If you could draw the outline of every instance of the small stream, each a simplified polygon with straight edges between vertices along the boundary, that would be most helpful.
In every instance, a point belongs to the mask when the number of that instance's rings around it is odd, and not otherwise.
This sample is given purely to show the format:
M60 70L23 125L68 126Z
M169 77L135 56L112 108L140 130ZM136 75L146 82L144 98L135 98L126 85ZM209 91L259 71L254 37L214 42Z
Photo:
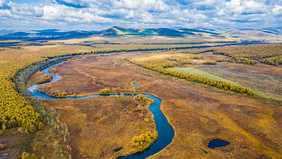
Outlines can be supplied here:
M154 103L151 103L149 109L152 113L154 116L155 123L157 132L158 132L158 138L157 138L155 143L154 143L144 151L134 154L126 156L121 156L117 158L119 159L143 159L157 153L163 149L171 143L174 136L174 130L170 124L168 123L167 119L164 115L160 109L160 104L161 106L162 99L159 98L150 94L142 94L146 97L154 100ZM29 91L32 96L37 98L38 99L81 99L98 97L105 96L134 96L131 94L118 95L114 94L102 95L97 94L93 95L78 97L55 97L49 96L37 90L37 87L44 84L34 84L36 85L31 85L28 89ZM53 75L53 79L49 82L48 83L54 82L60 80L61 78L60 76L50 73L49 70L50 69L54 66L61 64L61 62L54 64L47 67L40 71L43 73L47 75Z

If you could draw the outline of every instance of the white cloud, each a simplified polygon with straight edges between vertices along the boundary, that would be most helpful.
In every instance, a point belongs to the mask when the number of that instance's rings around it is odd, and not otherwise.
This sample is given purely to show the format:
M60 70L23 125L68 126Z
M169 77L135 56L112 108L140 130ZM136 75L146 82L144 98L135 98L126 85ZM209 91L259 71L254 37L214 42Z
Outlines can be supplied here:
M230 2L226 2L226 6L225 10L228 12L233 12L239 14L240 14L244 11L244 7L241 2L241 0L231 0Z
M12 17L12 15L10 11L8 10L0 10L0 19L7 19L8 17Z
M276 15L281 15L282 13L282 6L277 5L276 4L272 10L273 14Z
M113 0L112 2L113 6L112 7L116 8L120 8L137 9L147 10L162 11L168 10L171 8L161 0Z
M59 3L60 5L60 3L65 2L71 4L82 6L87 6L92 2L88 0L54 0L55 3Z
M6 2L6 0L0 0L0 7L3 7Z
M43 18L49 20L56 20L57 18L61 16L58 9L56 8L58 7L50 6L44 6L43 9Z
M205 5L208 6L206 5L210 6L214 6L214 7L219 4L220 6L220 4L224 4L225 0L205 0L201 1L197 1L193 4Z
M226 6L225 10L229 12L232 12L237 14L248 13L260 13L267 12L267 9L264 3L256 2L252 0L231 0L230 2L226 2Z
M263 3L259 3L254 1L246 1L244 5L245 5L245 12L248 13L255 13L262 12L266 12L266 7Z
M9 6L0 8L0 23L4 21L3 19L10 17L11 27L14 27L12 21L17 22L22 21L22 25L28 25L33 26L34 23L40 23L50 27L54 27L58 24L72 28L82 26L86 28L96 29L91 26L97 26L105 28L115 25L125 26L150 27L202 27L206 26L213 27L221 27L240 26L240 21L247 25L251 22L256 21L261 24L262 28L264 23L272 21L273 25L280 26L278 18L282 11L281 0L232 0L228 2L224 0L203 0L199 2L199 0L119 0L105 0L101 1L85 0L54 0L44 1L44 3L28 4L19 4L12 1L8 3L4 0L0 0L0 6Z
M212 19L215 23L224 24L232 24L234 23L227 20L215 18L212 18Z

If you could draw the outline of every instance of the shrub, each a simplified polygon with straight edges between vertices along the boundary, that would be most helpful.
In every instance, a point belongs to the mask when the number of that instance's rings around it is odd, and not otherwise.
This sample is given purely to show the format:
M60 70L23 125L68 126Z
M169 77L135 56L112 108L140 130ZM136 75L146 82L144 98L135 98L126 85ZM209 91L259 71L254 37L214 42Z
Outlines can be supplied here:
M144 120L147 124L150 120L149 118L145 118Z
M67 92L59 92L58 94L57 92L57 97L66 97L68 95Z
M141 94L137 96L138 100L145 102L149 102L153 103L155 101L152 99L147 98L143 95Z
M39 122L38 127L39 130L43 128L44 124L41 122Z
M44 78L37 81L36 80L36 84L40 84L50 82L53 78L53 76L52 75L48 75L44 77Z
M261 62L269 65L273 65L277 66L282 64L282 56L279 56L275 57L268 58L261 60Z
M210 79L203 77L191 74L174 71L169 70L165 69L165 66L170 65L166 63L171 61L164 62L166 61L164 59L150 60L152 59L140 61L129 59L129 61L139 66L161 73L165 75L169 75L175 77L183 79L185 79L188 81L196 82L201 83L214 87L221 89L228 90L240 93L244 93L250 95L254 95L254 92L244 88L240 86L232 86L232 84L226 82Z
M30 154L26 152L23 152L21 156L21 159L30 159Z
M138 151L141 151L145 149L151 145L153 143L154 143L157 138L158 135L157 132L153 133L149 131L147 131L138 136L136 136L132 139L131 144L134 147L138 149Z
M30 159L38 159L36 155L34 154L32 154Z
M202 64L206 65L216 65L218 63L215 62L207 61Z
M110 89L104 89L100 90L99 94L109 94L110 93Z
M278 65L282 64L282 58L281 54L282 50L282 45L280 44L267 44L269 45L261 44L263 45L258 45L238 46L226 47L218 48L214 50L213 54L220 55L224 55L232 58L231 62L241 63L245 64L254 65L259 61L270 65L274 65L278 66Z
M246 58L236 58L234 59L235 63L241 63L250 65L254 65L258 62L257 61Z

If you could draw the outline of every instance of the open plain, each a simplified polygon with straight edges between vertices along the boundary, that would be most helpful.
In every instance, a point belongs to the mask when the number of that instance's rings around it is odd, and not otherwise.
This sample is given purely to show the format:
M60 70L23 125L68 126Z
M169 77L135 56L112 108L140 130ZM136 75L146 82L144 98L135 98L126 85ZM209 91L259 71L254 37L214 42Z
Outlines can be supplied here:
M106 0L102 1L88 0L0 0L0 159L282 159L282 0Z
M171 144L161 152L150 158L247 158L281 158L281 108L279 103L269 103L267 100L242 94L228 92L213 88L200 84L162 75L131 64L123 59L130 58L137 58L146 54L150 55L150 52L142 53L138 53L116 54L111 54L107 56L83 56L72 59L59 65L54 68L55 72L63 78L51 84L44 84L55 90L67 92L77 92L79 96L90 94L98 94L100 89L107 88L114 88L129 89L133 87L133 80L141 85L140 91L143 93L153 94L163 99L161 109L175 130L175 136ZM119 139L112 144L107 143L112 141L110 138L121 138L125 135L117 136L112 136L106 141L103 135L94 135L99 130L99 122L108 122L112 124L111 128L107 126L103 127L103 134L108 130L113 133L112 129L117 126L123 127L125 132L131 133L133 124L129 124L132 116L125 113L119 108L120 104L115 97L107 99L90 99L75 102L70 100L57 101L49 100L43 100L47 105L55 108L62 116L62 120L67 123L71 134L74 134L75 139L71 140L70 145L74 148L73 155L78 158L84 158L89 155L97 155L103 158L103 152L110 151L106 149L101 150L97 147L106 147L114 145L110 150L121 146L125 148L125 151L130 152L127 146L132 135L126 135L125 139L121 143ZM224 148L210 149L207 147L209 140L219 138L232 143ZM134 131L135 133L144 129L141 124ZM89 134L94 133L85 138L85 133ZM99 112L108 109L107 113ZM121 122L126 119L129 122ZM101 105L101 100L105 101ZM118 118L122 120L113 120ZM104 142L98 142L104 139ZM94 124L96 120L98 124Z

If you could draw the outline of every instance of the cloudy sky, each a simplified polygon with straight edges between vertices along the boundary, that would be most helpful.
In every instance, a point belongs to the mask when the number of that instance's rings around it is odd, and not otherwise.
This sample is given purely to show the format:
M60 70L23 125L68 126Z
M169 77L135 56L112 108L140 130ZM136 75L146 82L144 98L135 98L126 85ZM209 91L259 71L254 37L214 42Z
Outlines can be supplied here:
M154 27L183 28L195 28L199 27L206 28L229 29L248 28L277 27L282 27L282 0L0 0L0 29L13 29L20 30L43 29L54 28L58 29L73 30L79 29L86 30L101 30L112 26L131 27L143 27L150 28Z

